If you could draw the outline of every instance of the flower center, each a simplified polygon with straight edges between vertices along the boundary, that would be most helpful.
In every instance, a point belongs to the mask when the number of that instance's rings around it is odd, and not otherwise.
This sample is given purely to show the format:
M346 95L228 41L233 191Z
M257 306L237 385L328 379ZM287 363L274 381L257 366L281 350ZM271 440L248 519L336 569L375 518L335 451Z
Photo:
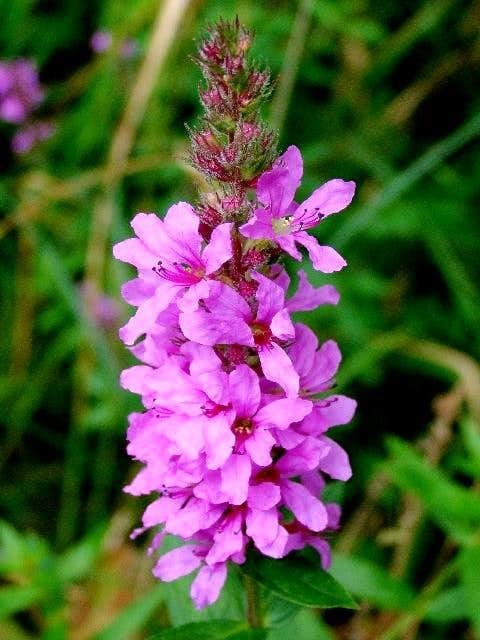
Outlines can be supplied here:
M272 335L269 327L262 323L252 323L251 328L252 332L254 341L256 346L264 346L269 343Z
M232 426L232 430L235 434L242 435L249 435L254 431L254 426L250 418L237 418L234 422Z
M281 235L288 234L291 230L291 224L293 220L293 216L286 216L288 217L274 218L272 220L272 227L275 233Z

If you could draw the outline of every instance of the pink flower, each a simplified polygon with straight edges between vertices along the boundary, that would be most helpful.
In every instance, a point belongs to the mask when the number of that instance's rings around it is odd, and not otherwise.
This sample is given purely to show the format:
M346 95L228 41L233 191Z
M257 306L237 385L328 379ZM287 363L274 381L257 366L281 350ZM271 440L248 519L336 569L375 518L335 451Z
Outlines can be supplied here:
M113 40L111 32L104 30L99 30L92 34L90 41L90 46L93 52L98 53L102 53L110 49Z
M350 204L355 190L355 184L338 179L329 181L314 191L310 197L298 206L294 201L294 195L300 183L303 172L303 163L301 155L297 147L291 145L284 154L278 158L273 167L259 178L257 185L257 197L261 206L255 210L251 219L239 229L246 238L259 239L268 239L274 241L285 251L298 260L302 259L295 243L303 245L307 250L315 269L327 273L342 269L347 263L332 247L318 245L316 238L307 234L304 230L314 227L326 216L340 211Z
M231 287L219 282L212 283L209 294L204 301L205 308L180 314L180 326L186 338L210 346L217 344L244 345L256 349L263 373L267 379L278 383L289 396L298 394L298 376L281 344L294 338L294 329L285 302L284 292L281 287L259 273L252 273L252 278L259 284L255 296L258 305L255 313L245 299Z
M133 537L153 527L156 532L148 553L158 552L167 533L177 536L184 544L159 556L152 573L166 582L197 571L189 592L198 609L213 603L221 593L229 563L242 564L250 547L272 558L281 558L293 550L311 546L318 551L324 568L331 562L326 533L338 527L339 508L321 500L327 476L346 481L352 472L346 452L325 433L330 427L350 421L356 402L342 395L329 395L342 355L332 339L320 345L311 328L291 321L291 313L312 310L322 304L338 304L339 294L331 284L315 287L300 269L296 291L289 295L290 279L282 265L271 263L275 253L270 243L256 243L251 240L269 239L295 258L301 258L295 242L306 246L317 269L328 272L341 268L345 262L332 248L322 247L303 230L349 204L355 185L335 179L317 190L300 207L292 201L303 171L299 151L291 146L258 181L257 196L260 206L255 209L242 190L255 181L248 172L231 188L216 194L216 203L202 202L197 212L185 201L172 206L162 221L154 214L138 213L131 223L136 236L114 245L114 256L136 267L138 274L121 288L124 299L138 310L119 333L140 363L122 371L120 385L141 397L144 411L129 415L127 452L143 465L125 491L135 496L154 494ZM237 73L235 60L222 61L222 51L212 42L204 62L219 56L226 73ZM240 128L245 138L255 133L256 125L245 121ZM216 134L209 130L205 136L212 145ZM245 220L250 212L250 220L239 228L238 219ZM220 91L211 104L224 100Z
M9 61L0 61L0 119L15 124L19 124L25 121L30 114L40 105L44 97L44 93L40 85L38 75L37 69L34 63L29 60L20 58Z
M159 313L180 296L179 308L196 308L199 299L208 295L209 289L209 277L223 265L232 255L231 235L232 223L221 224L215 229L207 246L202 249L203 240L198 230L199 220L190 204L181 202L170 207L163 222L154 214L138 213L131 223L137 236L114 245L114 256L118 259L133 264L138 270L138 278L127 283L122 290L123 295L126 300L139 307L136 314L121 330L120 336L128 344L133 344L142 333L146 333L154 327Z

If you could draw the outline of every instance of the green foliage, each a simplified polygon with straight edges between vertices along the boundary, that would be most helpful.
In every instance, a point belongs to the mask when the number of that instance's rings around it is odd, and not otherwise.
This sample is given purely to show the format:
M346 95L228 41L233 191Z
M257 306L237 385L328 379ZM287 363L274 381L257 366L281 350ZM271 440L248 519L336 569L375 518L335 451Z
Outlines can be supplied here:
M193 623L166 630L152 637L150 640L264 640L266 637L266 631L259 629L246 629L244 623L231 621L213 620L207 623Z
M330 574L301 558L289 558L279 562L266 557L255 557L250 558L242 569L249 575L280 597L290 602L303 606L321 608L342 607L355 609L356 605L354 601L345 590Z
M1 164L0 187L0 362L1 439L0 444L0 640L196 638L329 640L361 630L375 639L480 637L480 513L477 483L480 477L479 268L478 264L480 156L478 9L476 1L430 0L400 2L371 0L255 0L191 2L155 81L153 93L133 132L132 144L117 177L106 170L118 128L149 46L159 4L158 0L65 0L0 0L0 59L31 56L38 64L47 99L34 117L56 122L56 135L21 158L13 156L8 145L15 128L0 121ZM323 181L336 176L355 180L360 188L352 207L318 226L318 239L341 250L350 267L327 278L303 264L314 284L335 283L342 295L340 305L298 315L314 327L321 340L336 338L344 355L337 388L360 402L356 421L332 434L350 453L355 474L345 488L329 487L327 497L343 504L343 528L331 537L336 550L330 575L301 559L249 561L244 570L261 584L264 629L249 629L241 572L231 571L222 597L214 607L197 613L189 598L190 576L172 584L155 584L149 575L153 560L127 535L139 522L142 506L121 493L134 471L123 452L126 414L141 408L118 388L118 372L133 361L117 340L117 330L131 312L119 301L119 288L132 272L110 258L110 244L129 235L128 221L137 210L164 212L173 201L196 199L195 178L186 164L187 134L183 124L197 125L199 72L189 59L207 22L237 15L255 33L254 56L276 76L292 77L292 88L279 81L264 119L282 123L279 148L296 143L305 155L305 178L300 197ZM92 273L100 292L117 304L117 317L105 324L86 309L84 282ZM111 29L115 46L105 54L93 55L87 42L97 29ZM118 55L123 41L135 38L138 54L129 60ZM360 602L359 610L320 613L316 607L355 606L346 589ZM296 40L298 20L306 20L304 36ZM294 276L298 264L287 265Z
M407 610L413 601L414 591L405 583L392 577L387 571L373 562L358 558L354 556L347 556L336 554L331 569L331 574L346 588L355 596L370 603L375 606L390 610Z

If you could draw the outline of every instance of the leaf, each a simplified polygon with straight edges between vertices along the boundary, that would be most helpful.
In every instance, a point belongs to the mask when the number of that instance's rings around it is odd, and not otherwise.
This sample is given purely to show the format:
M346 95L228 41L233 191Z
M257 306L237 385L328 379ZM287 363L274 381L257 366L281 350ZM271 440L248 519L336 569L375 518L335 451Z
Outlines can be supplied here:
M458 559L458 563L461 581L463 587L467 616L470 620L475 631L475 637L480 636L480 546L472 546L462 550Z
M427 622L442 624L454 622L468 618L468 610L465 598L464 590L462 586L455 586L440 593L429 603L425 618Z
M466 417L460 421L460 430L463 443L465 448L470 456L469 460L471 468L476 478L480 478L480 439L479 426L475 423L473 419L469 417Z
M28 608L43 598L44 594L44 590L38 586L8 586L0 589L0 618L6 617L13 614Z
M465 543L480 525L480 502L477 496L461 486L454 483L442 472L423 460L417 452L409 445L397 439L389 438L387 444L391 457L385 468L392 479L401 489L412 492L419 498L432 519L451 536L459 542Z
M255 557L251 556L243 567L243 571L285 600L304 606L322 608L341 607L354 609L358 606L344 588L330 574L299 557L290 557L286 559L276 560L264 557Z
M268 634L268 640L283 640L293 638L296 640L326 640L334 640L334 637L326 625L320 618L316 610L304 608L300 609L296 606L296 614L287 618L283 623L275 625L270 625L270 630ZM289 606L286 601L275 597L275 601L278 606Z
M338 580L355 596L383 609L398 610L405 610L411 605L415 594L409 586L390 575L385 569L370 561L356 557L351 557L338 554L334 554L333 562L330 573Z
M225 620L213 620L208 622L192 623L163 631L148 639L151 640L250 640L261 640L262 636L240 635L238 634L251 634L252 630L245 629L245 622Z

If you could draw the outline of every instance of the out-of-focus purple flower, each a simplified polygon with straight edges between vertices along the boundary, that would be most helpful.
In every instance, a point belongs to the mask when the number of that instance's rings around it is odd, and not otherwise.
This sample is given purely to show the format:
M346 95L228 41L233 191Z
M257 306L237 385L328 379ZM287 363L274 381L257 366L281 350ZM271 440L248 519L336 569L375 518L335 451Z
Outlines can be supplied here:
M44 93L40 85L36 66L32 61L25 59L18 59L9 61L0 61L0 119L13 124L19 124L25 121L30 114L39 106L44 97Z
M18 154L23 154L29 152L35 145L48 139L54 135L56 128L53 122L39 121L26 126L19 128L12 137L11 146L13 151Z
M96 293L93 299L92 320L100 327L109 329L119 324L120 312L119 306L114 299L101 293ZM85 299L87 290L86 284L82 283L79 288L80 295Z
M113 36L111 32L106 30L99 30L92 34L90 41L90 47L94 53L100 54L110 50L113 44ZM119 54L122 59L127 60L134 58L138 52L138 44L136 40L132 38L128 38L121 41L119 48Z
M331 247L319 245L316 239L304 231L315 226L324 218L333 213L339 212L350 204L355 190L355 183L337 179L331 180L314 191L311 196L299 205L294 202L294 195L299 186L303 172L303 160L297 147L291 145L284 154L278 158L272 169L264 173L258 180L256 192L260 204L249 221L239 228L244 237L255 239L267 239L275 242L290 255L298 260L302 257L295 244L301 244L307 249L315 269L327 273L342 269L346 264L343 258Z
M113 40L111 32L104 30L99 30L92 34L90 41L90 46L93 52L98 53L102 53L110 49L112 44Z
M128 60L134 58L138 53L139 49L138 44L136 40L132 38L128 38L122 42L120 49L120 54L123 59Z

